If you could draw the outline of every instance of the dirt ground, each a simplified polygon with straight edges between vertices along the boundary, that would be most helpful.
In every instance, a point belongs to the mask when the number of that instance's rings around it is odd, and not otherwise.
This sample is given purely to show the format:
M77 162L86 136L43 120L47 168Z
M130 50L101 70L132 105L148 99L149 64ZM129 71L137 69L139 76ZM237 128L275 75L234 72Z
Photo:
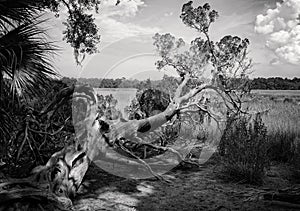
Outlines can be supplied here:
M198 169L178 170L173 170L165 175L172 183L166 183L153 179L137 180L121 178L107 173L96 166L92 165L88 172L77 196L74 202L75 210L122 210L126 211L143 210L175 210L179 211L184 210L190 211L195 210L203 210L207 211L212 210L220 211L231 210L245 210L262 211L267 210L271 211L296 210L300 209L289 209L269 202L263 201L261 195L267 191L274 190L288 186L286 181L277 177L279 172L276 169L270 172L265 185L260 187L225 182L216 177L215 166L211 165L207 165Z

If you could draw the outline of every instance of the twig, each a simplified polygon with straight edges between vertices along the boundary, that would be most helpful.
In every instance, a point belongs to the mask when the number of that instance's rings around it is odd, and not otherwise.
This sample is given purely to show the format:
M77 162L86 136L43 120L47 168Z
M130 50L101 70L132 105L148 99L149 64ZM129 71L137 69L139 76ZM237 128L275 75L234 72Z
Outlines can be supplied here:
M28 122L26 122L26 124L24 134L24 138L18 151L16 159L18 162L21 153L25 144L26 141L28 137Z
M125 147L121 144L117 145L124 151L134 158L137 159L138 162L144 165L153 176L160 180L167 182L163 177L155 173L149 165L149 164L144 161L137 156L133 153L130 151Z
M52 133L45 132L41 131L37 131L33 129L29 128L28 129L33 132L35 133L44 134L48 135L53 136L57 135L60 131L61 133L61 131L64 127L64 125L56 131Z

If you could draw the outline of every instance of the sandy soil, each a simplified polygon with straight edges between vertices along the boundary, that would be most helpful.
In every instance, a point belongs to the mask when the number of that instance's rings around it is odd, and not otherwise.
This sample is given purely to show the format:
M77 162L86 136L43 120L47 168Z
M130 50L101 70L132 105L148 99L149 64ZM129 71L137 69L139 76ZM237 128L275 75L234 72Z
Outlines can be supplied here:
M289 209L271 204L260 199L265 190L275 189L288 185L281 181L277 180L272 174L265 186L261 187L250 186L239 184L227 183L217 178L215 172L214 166L210 165L195 170L174 170L164 175L172 182L170 184L161 182L154 179L140 180L134 180L117 177L107 173L96 166L92 165L87 174L84 182L74 202L75 210L124 210L128 211L141 210L189 210L187 211L196 210L246 210L261 211L267 210L271 211L296 210L298 209Z

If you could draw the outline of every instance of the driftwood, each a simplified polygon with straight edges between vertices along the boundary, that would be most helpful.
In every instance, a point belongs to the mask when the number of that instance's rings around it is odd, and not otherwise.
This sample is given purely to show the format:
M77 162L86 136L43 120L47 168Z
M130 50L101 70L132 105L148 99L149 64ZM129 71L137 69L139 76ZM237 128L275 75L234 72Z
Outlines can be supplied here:
M88 167L89 163L88 159L84 152L76 151L71 145L54 154L49 160L45 166L39 166L32 170L32 175L27 178L21 179L13 179L0 184L0 210L8 207L15 206L16 201L23 201L24 203L22 210L26 208L26 203L37 204L42 207L53 207L57 210L70 210L72 203L70 199L74 196L79 186ZM71 154L73 159L69 159Z
M177 89L173 99L165 111L150 117L146 119L125 121L121 120L115 121L107 120L97 117L97 97L92 88L86 86L75 88L73 99L73 120L76 136L74 143L66 147L57 153L53 154L45 166L36 167L32 172L31 176L22 180L5 182L0 187L0 196L1 200L0 207L12 203L17 199L24 199L33 198L42 201L46 198L50 201L56 201L61 209L69 209L70 203L70 198L74 197L91 162L95 160L111 161L114 163L121 163L144 166L156 177L161 179L161 176L152 171L151 166L162 164L168 165L168 163L162 159L156 158L157 163L147 163L135 155L122 144L122 141L129 140L136 143L143 144L148 147L155 147L160 150L173 153L178 164L182 162L185 158L177 150L167 147L162 147L154 146L151 140L146 142L143 138L172 119L181 112L193 112L199 109L211 116L216 117L208 109L204 109L200 101L190 101L193 97L202 91L208 89L218 90L217 93L221 95L221 91L209 84L203 84L192 89L187 93L183 95L183 90L191 76L186 75ZM128 159L125 157L116 156L116 151L113 149L117 146L134 159ZM43 109L43 113L49 110L49 105L47 109ZM222 100L226 100L226 95L222 96ZM54 99L60 103L63 99Z

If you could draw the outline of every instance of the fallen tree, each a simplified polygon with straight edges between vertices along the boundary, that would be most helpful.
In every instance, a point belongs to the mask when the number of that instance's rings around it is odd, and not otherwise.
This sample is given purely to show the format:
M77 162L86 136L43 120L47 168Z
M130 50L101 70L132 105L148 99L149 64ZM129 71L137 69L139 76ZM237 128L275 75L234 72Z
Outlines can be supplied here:
M188 122L193 121L192 114L201 112L218 124L225 121L225 117L231 112L241 112L241 99L247 79L246 71L252 66L246 55L249 42L247 38L243 40L238 37L226 36L216 43L209 40L208 29L210 24L214 22L218 15L216 11L210 9L208 4L196 8L192 8L192 1L183 6L181 18L185 24L204 34L206 39L199 37L192 41L188 48L182 39L177 40L170 34L161 35L157 34L154 37L154 43L161 58L157 63L158 68L161 69L167 66L174 68L180 76L181 81L166 109L162 112L144 119L136 120L126 120L122 119L114 120L108 120L98 115L97 108L98 108L97 97L93 89L87 86L71 87L63 92L71 94L70 90L74 89L73 98L72 115L76 136L74 142L60 151L52 155L46 165L36 167L28 178L9 181L0 185L0 196L3 206L8 206L12 202L23 197L31 197L29 193L35 191L34 197L36 201L40 192L40 200L47 198L60 204L60 208L68 208L71 203L70 199L75 195L91 162L96 161L106 161L129 165L135 165L144 167L155 177L163 179L160 175L152 170L152 166L171 163L167 158L158 156L148 161L136 155L128 145L135 143L145 148L153 148L165 154L169 153L174 157L178 164L183 162L198 165L186 160L180 151L169 146L160 146L155 144L153 139L146 138L150 133L155 133L158 129L167 124L171 124L179 116L185 114L190 117ZM56 102L64 102L62 98L71 98L67 96L58 94L52 105ZM42 110L41 115L51 112L51 105ZM207 72L212 76L208 79L202 76Z

